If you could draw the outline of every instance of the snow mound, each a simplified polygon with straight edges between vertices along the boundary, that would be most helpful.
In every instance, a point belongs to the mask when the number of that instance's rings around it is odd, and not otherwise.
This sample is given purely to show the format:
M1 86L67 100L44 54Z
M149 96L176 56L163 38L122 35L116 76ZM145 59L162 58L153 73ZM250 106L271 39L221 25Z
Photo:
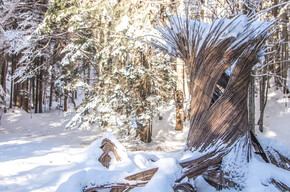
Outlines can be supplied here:
M83 159L83 163L89 167L76 173L69 177L67 181L60 185L56 192L79 192L86 188L108 184L125 183L130 183L134 185L135 181L130 181L123 179L128 176L152 168L158 168L158 170L146 186L142 188L136 188L132 191L145 192L149 191L154 192L173 192L173 187L175 180L181 176L182 169L179 164L177 158L169 157L160 159L156 156L145 153L136 152L128 155L123 145L116 140L115 137L108 133L106 133L103 137L93 142L84 153L85 153L86 158ZM101 148L103 139L109 139L116 147L116 149L121 158L121 161L117 161L116 159L112 159L111 163L108 169L103 166L98 160L103 152Z

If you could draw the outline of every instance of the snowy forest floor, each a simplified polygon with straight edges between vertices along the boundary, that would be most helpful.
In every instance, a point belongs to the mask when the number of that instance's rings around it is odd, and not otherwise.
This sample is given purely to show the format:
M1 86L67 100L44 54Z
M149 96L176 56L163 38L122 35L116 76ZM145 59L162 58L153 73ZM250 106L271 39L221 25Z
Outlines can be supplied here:
M7 114L3 114L0 127L0 192L20 192L33 191L50 192L54 191L74 174L83 170L87 170L92 165L86 161L84 154L90 144L95 140L104 135L104 132L96 130L65 130L64 128L69 119L60 110L52 110L46 113L38 114L29 114L19 109L10 109ZM143 144L137 140L132 140L132 136L128 138L122 138L118 137L118 131L113 131L113 135L120 141L134 158L135 163L141 168L145 152L139 152L144 150L148 154L154 154L157 158L173 157L177 157L181 152L186 140L188 129L188 125L183 132L178 132L174 130L174 110L171 109L164 113L163 120L154 120L153 135L153 141L149 144ZM290 144L290 102L271 88L268 97L268 102L265 113L265 129L264 134L256 131L259 138L265 138L274 145L283 146L285 152L289 154ZM256 120L258 120L258 112Z

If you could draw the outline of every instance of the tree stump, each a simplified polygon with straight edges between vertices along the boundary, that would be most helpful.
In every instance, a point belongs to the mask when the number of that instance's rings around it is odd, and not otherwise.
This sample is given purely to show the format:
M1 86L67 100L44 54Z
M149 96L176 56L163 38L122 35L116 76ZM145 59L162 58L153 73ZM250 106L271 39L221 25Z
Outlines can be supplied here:
M107 168L109 168L110 163L111 159L110 152L114 154L116 158L117 161L121 161L121 159L118 153L117 152L115 144L110 141L110 140L106 138L102 141L102 145L101 147L103 151L103 153L99 158L98 160L102 163L101 164Z
M229 161L233 166L237 163L249 163L254 157L255 153L261 156L265 163L272 163L279 167L289 170L289 159L283 156L276 151L264 150L249 128L247 102L248 87L249 83L251 70L255 64L259 62L259 58L263 56L266 48L265 42L271 34L271 30L274 22L259 22L255 23L255 19L242 15L237 16L229 20L225 19L219 19L210 24L189 20L188 15L185 19L178 17L169 17L169 23L162 22L156 29L162 34L161 40L158 37L155 42L150 42L150 44L172 55L172 56L181 58L185 63L188 69L190 78L190 93L192 97L191 106L191 113L190 128L187 140L187 150L203 153L201 157L192 160L180 162L184 171L182 177L175 182L179 183L186 177L193 179L201 175L208 183L218 189L234 187L238 189L244 189L239 183L235 182L235 178L228 177L230 172L221 168L223 161ZM218 86L218 82L221 82L222 76L230 67L231 69L229 80L224 85L214 102L212 100L215 90ZM283 183L274 179L268 183L274 185L280 189L286 191L290 188ZM153 176L155 172L150 170L137 174L148 180ZM175 191L179 190L188 191L192 190L189 184L180 184L175 187ZM132 188L125 186L128 188L123 187L121 191L128 191ZM126 178L138 179L135 175ZM237 177L244 177L244 175L238 173ZM231 154L232 159L226 158Z

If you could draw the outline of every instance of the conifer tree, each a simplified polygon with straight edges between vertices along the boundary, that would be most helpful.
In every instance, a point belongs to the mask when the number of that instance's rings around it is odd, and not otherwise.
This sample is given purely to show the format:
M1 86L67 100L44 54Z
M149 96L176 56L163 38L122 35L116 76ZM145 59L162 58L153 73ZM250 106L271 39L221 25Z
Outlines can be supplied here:
M85 98L76 108L69 111L74 116L67 126L68 128L77 127L87 129L96 124L100 127L115 126L121 127L121 132L128 134L135 132L143 141L148 142L151 140L152 128L152 117L160 110L153 106L162 106L171 96L174 85L175 75L167 58L153 52L149 46L145 46L138 42L127 39L126 37L134 38L147 33L152 29L152 23L156 14L155 10L147 4L140 4L140 2L116 2L111 4L103 1L89 2L63 1L59 0L52 3L46 15L45 21L41 27L42 34L49 34L53 37L57 36L66 40L60 54L62 74L56 81L55 85L66 89L65 93L74 92L77 90L83 90L85 94ZM143 13L136 17L142 9ZM66 97L71 94L65 94Z

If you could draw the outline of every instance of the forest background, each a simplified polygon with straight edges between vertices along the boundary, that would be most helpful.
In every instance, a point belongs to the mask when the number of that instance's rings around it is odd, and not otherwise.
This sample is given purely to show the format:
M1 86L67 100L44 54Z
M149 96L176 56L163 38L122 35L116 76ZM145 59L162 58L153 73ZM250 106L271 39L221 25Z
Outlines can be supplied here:
M176 105L176 130L182 130L185 122L189 117L190 105L190 96L188 92L188 86L187 69L181 61L173 59L141 41L150 39L149 35L158 35L154 27L158 19L162 20L166 19L168 13L183 12L185 3L173 0L163 1L78 1L74 0L34 1L25 0L17 1L5 1L0 2L1 6L0 61L1 76L0 81L1 111L6 112L8 108L19 107L29 113L44 113L54 108L66 111L72 118L65 128L89 129L93 127L104 130L109 127L116 127L124 137L132 134L138 136L145 142L150 142L152 134L152 122L154 117L162 118L164 107L171 105ZM263 62L255 66L252 71L252 77L249 89L249 118L251 129L255 131L255 125L263 132L264 109L267 103L267 91L270 86L274 86L282 91L287 98L289 94L289 88L287 84L289 61L289 44L288 40L289 30L289 7L286 0L260 1L242 0L244 1L188 1L192 16L195 15L197 20L209 22L216 18L223 17L231 18L235 15L242 14L252 14L265 9L262 19L279 19L276 23L276 30L268 42L270 48ZM255 119L255 109L260 111L259 119ZM254 102L259 95L259 103ZM275 84L269 83L272 78ZM219 89L214 93L219 95Z

